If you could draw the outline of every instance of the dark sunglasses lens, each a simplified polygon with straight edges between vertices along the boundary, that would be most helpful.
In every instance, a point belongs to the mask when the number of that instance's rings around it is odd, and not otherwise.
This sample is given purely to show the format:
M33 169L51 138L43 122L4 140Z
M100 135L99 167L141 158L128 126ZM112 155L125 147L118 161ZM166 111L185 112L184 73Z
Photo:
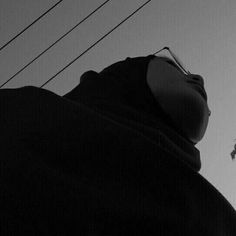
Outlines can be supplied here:
M174 66L178 67L179 70L180 68L180 71L187 75L190 73L179 59L173 51L172 51L167 47L166 47L161 50L160 50L156 53L155 54L156 56L163 57L170 60Z

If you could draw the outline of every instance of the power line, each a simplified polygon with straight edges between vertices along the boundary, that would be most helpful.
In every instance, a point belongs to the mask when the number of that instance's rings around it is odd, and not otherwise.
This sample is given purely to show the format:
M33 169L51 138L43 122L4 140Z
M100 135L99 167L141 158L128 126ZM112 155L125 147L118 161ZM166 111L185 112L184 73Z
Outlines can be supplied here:
M45 86L45 85L51 81L59 74L67 68L72 64L86 53L101 41L111 33L117 28L121 25L131 17L137 12L141 9L152 0L149 0L146 2L140 7L127 17L116 26L107 33L101 38L88 48L82 53L74 59L68 64L53 76L48 80L41 86L39 87L41 88Z
M88 15L82 20L78 23L71 29L68 31L52 44L37 56L22 68L12 76L5 82L0 86L1 89L5 84L7 84L9 82L20 73L24 70L35 61L56 44L70 33L81 24L91 16L97 11L101 8L107 3L111 0L107 0Z
M29 25L21 31L10 40L2 46L0 47L0 51L1 51L8 45L18 37L22 34L29 28L42 18L54 8L64 0L61 0L59 1L46 11L40 16Z

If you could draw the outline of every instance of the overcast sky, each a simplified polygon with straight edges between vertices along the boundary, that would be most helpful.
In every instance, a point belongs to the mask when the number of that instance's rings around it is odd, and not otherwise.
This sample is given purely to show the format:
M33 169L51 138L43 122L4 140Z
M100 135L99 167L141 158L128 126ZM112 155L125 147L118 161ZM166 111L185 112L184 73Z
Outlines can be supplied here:
M201 154L202 166L200 173L222 193L236 209L236 162L232 161L230 156L236 137L236 114L235 97L236 81L235 77L236 71L236 0L153 0L134 16L116 30L52 81L44 87L62 96L69 91L79 83L80 74L88 70L99 71L110 64L128 57L145 56L153 53L165 46L169 46L177 54L192 73L200 74L204 77L206 90L208 94L209 106L212 112L209 123L208 129L204 138L197 146ZM111 29L145 2L144 0L112 0L84 23L7 84L3 88L14 88L29 85L40 86L71 61L79 55ZM0 84L4 82L97 7L106 0L64 0L64 1L16 40L0 52ZM56 0L0 0L0 47L58 1Z

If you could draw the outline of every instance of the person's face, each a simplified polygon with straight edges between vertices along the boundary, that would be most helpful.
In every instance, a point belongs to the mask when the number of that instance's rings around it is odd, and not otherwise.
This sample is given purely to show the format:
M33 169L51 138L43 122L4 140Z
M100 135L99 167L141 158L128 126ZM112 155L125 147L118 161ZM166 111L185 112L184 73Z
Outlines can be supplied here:
M200 87L191 83L197 83L204 86L203 78L199 75L194 74L186 75L181 71L173 65L171 65L167 58L163 57L157 57L149 62L147 73L147 83L151 90L154 96L158 102L162 107L166 113L170 115L177 126L186 134L186 138L190 140L194 143L199 142L203 137L207 128L209 116L209 110L207 102L207 98L204 98L199 91Z

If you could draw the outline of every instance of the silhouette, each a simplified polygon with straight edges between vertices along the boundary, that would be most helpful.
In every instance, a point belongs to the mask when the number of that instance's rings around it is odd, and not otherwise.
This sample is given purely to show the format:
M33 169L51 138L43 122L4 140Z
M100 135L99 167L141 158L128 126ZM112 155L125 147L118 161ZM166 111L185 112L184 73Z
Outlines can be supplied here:
M1 197L1 235L208 235L236 235L236 213L232 206L211 184L198 173L201 167L200 152L194 145L203 138L208 122L208 111L207 100L193 84L189 84L175 67L163 59L150 55L142 57L129 58L111 65L100 72L88 71L83 74L79 85L62 97L44 89L28 86L16 89L4 89L0 90L1 128L1 177L0 181ZM188 80L203 84L203 79L197 75L191 75ZM173 78L180 79L180 84L176 84Z
M231 155L232 159L235 159L236 153L236 143L234 146L234 149L231 153Z

